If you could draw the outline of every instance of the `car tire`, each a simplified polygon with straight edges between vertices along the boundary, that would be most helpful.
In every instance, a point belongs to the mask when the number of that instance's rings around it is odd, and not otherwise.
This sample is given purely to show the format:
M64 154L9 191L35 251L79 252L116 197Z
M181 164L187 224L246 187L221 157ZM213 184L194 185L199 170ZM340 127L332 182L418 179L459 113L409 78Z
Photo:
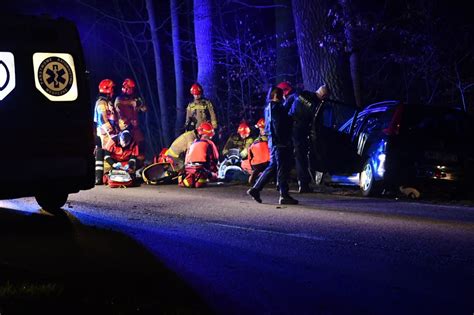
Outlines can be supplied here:
M375 180L375 171L372 163L370 157L364 164L359 176L360 176L359 184L360 190L363 196L368 197L377 196L381 194L382 190L382 183Z
M68 198L68 193L56 192L52 193L50 192L48 193L40 193L35 196L35 198L40 207L44 210L53 214L58 212L62 210L61 209L65 204Z

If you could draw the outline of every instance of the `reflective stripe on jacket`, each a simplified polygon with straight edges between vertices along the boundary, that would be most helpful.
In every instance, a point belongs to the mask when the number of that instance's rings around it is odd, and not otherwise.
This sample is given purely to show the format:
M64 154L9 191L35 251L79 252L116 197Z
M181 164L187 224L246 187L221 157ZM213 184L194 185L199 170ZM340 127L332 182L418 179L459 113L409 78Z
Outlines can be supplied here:
M217 120L213 105L209 100L204 99L200 99L192 102L188 104L186 114L186 125L191 119L195 119L195 126L198 127L202 122L206 121L210 121L214 128L217 128Z

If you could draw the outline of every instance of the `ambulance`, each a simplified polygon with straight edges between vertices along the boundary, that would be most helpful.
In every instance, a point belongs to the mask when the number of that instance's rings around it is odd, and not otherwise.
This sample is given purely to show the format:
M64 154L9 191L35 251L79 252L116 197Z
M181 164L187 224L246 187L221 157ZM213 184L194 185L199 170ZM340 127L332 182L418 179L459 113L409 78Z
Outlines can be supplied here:
M94 135L93 118L85 63L79 35L75 24L62 18L57 19L41 16L10 16L0 15L0 199L8 199L34 196L39 205L45 210L52 211L60 209L66 202L69 194L94 187Z

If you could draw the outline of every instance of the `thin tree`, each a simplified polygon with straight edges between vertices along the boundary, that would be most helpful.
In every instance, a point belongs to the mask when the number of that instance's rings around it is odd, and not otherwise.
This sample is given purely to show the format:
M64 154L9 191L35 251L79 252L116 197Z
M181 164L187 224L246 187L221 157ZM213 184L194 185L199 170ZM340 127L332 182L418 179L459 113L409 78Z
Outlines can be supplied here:
M176 109L175 132L175 136L178 136L181 132L185 122L185 112L186 108L184 90L184 77L182 59L182 43L180 34L179 11L180 5L178 0L171 0L170 3L171 20L173 53L174 63L175 82L176 90Z
M161 56L161 46L157 31L158 30L154 8L153 0L146 0L146 5L148 16L148 24L149 24L155 59L154 61L156 74L156 80L159 99L160 110L161 116L160 116L162 131L162 137L163 141L167 146L171 141L171 136L169 132L168 105L167 104L166 91L164 81L164 77L163 64Z

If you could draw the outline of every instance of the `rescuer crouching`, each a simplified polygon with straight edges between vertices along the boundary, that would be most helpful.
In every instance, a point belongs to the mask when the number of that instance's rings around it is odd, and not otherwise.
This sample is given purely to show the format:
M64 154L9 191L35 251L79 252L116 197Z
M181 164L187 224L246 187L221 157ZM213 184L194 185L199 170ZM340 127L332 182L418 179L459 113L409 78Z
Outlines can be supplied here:
M130 175L132 182L135 178L136 165L139 152L138 145L134 142L130 131L126 130L119 133L119 135L111 138L104 148L104 174L104 183L109 182L109 176L113 170L119 170L127 172Z
M178 184L180 187L197 188L205 186L208 181L212 181L217 179L217 166L219 155L217 148L213 141L211 140L214 135L214 129L211 123L207 122L202 122L197 129L199 138L194 141L187 152L185 160L185 168L183 173L178 178Z

